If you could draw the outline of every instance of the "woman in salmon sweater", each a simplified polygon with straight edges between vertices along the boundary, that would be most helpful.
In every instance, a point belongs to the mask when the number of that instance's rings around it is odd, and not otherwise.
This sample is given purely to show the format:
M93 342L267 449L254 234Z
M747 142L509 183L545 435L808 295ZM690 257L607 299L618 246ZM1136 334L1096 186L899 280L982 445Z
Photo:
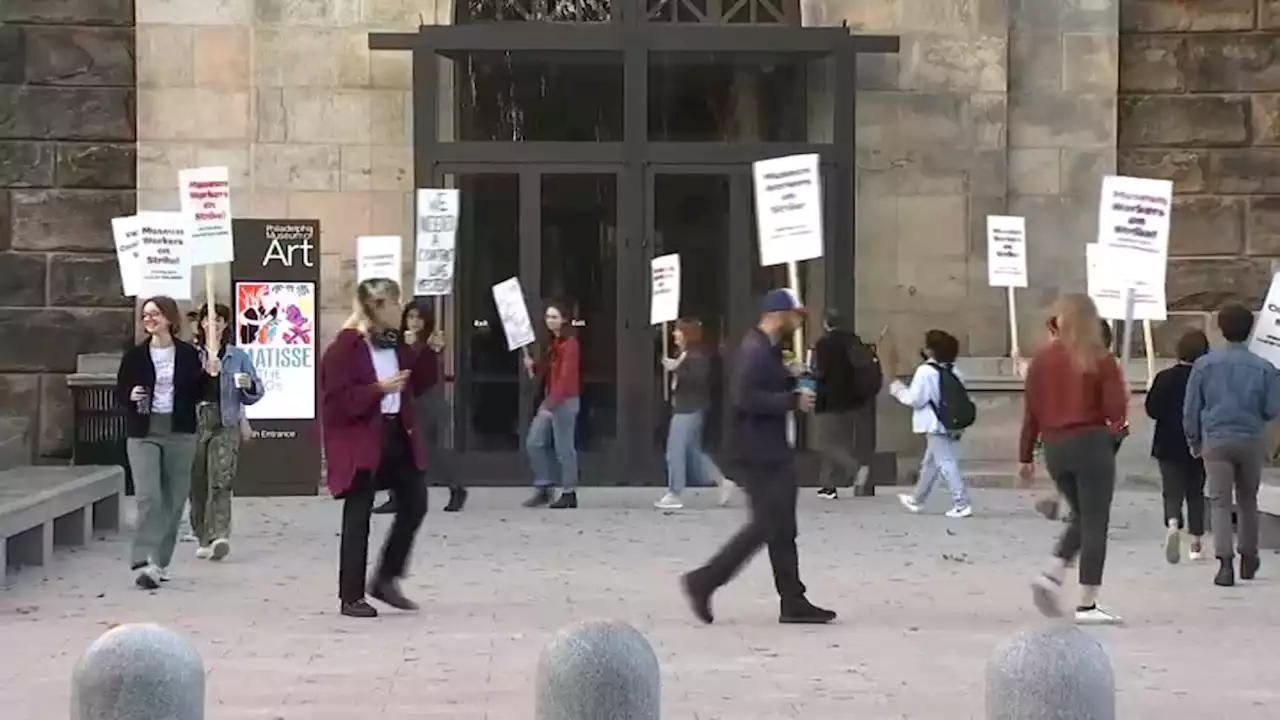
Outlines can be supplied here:
M1062 297L1055 307L1057 334L1034 358L1027 372L1024 417L1019 442L1020 476L1027 482L1034 476L1034 450L1038 439L1043 441L1045 466L1071 511L1070 521L1057 543L1051 563L1033 582L1034 604L1048 617L1062 616L1059 597L1068 565L1079 557L1079 578L1082 596L1074 614L1077 624L1119 624L1121 618L1097 606L1107 548L1107 536L1116 472L1112 426L1122 425L1127 411L1128 392L1119 365L1101 338L1100 322L1095 305L1087 295L1075 294Z
M357 286L353 312L320 361L322 439L327 460L326 483L332 497L343 500L339 579L340 612L349 617L372 618L379 614L365 599L368 538L375 495L378 490L391 490L396 500L395 516L385 542L378 567L368 585L368 595L396 609L416 610L418 606L402 594L398 584L405 573L411 549L427 508L426 488L423 479L425 452L417 433L413 400L438 381L435 358L415 350L416 338L402 336L398 329L401 312L400 287L393 280L378 278L363 281Z

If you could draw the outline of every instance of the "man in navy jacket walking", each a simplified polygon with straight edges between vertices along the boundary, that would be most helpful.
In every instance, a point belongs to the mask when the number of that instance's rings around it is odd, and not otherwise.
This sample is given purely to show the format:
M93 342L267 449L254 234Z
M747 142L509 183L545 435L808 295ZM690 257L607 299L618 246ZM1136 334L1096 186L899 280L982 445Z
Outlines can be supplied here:
M812 605L805 597L806 588L800 580L796 544L797 527L796 510L798 490L795 472L794 451L787 439L787 416L791 411L810 412L816 399L812 391L796 389L792 374L783 359L779 342L793 332L803 320L805 311L792 291L778 288L764 295L759 324L745 335L734 359L731 384L732 422L732 458L738 466L736 477L740 479L750 500L750 519L703 567L682 576L682 586L696 616L705 623L712 623L711 595L729 581L761 547L767 547L780 603L780 622L822 624L835 620L836 613Z

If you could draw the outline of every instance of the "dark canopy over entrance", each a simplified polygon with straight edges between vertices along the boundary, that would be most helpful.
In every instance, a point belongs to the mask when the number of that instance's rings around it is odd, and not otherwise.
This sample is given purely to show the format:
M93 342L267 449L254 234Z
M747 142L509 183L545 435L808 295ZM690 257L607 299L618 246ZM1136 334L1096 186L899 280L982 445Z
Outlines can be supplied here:
M749 165L756 159L815 152L823 165L826 244L821 273L823 305L853 317L855 81L858 54L897 52L897 37L851 35L845 27L800 27L798 4L782 0L458 0L455 24L423 26L415 33L373 33L369 48L413 52L415 186L461 188L462 204L455 292L446 307L454 353L453 439L462 471L481 482L521 482L525 476L519 438L534 407L514 354L507 353L489 292L493 283L519 275L536 325L546 302L566 303L583 348L583 397L577 432L584 484L661 483L662 441L665 433L667 380L657 366L663 331L648 324L649 262L655 256L678 251L683 261L682 313L700 318L711 344L723 351L755 318L755 300L765 288L786 284L783 269L758 267ZM718 446L723 405L718 395L708 425L708 446Z

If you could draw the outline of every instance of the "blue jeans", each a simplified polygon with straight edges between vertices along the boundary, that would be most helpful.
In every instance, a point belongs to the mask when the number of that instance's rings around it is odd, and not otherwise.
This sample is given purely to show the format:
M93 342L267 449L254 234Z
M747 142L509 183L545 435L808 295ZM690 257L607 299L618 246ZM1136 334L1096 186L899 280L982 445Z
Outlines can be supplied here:
M966 484L960 471L955 450L958 440L943 434L926 434L927 445L925 454L922 459L918 483L914 492L914 499L919 504L923 504L937 485L940 476L944 477L951 492L954 507L958 509L968 507L970 502Z
M534 476L534 486L539 487L549 487L557 484L552 480L557 464L560 478L559 486L566 491L575 491L578 480L578 461L575 442L576 423L581 401L577 396L566 399L548 412L539 412L532 421L526 437L526 446Z
M705 418L705 411L687 413L672 413L666 447L666 455L668 474L668 488L671 493L680 494L688 484L688 480L691 475L698 481L692 484L711 485L724 476L714 462L702 449L702 436Z

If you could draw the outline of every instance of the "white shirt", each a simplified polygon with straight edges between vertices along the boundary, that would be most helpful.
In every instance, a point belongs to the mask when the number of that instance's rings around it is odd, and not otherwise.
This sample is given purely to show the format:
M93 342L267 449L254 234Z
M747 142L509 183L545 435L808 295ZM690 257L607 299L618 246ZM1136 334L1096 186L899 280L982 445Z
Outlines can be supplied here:
M936 415L932 405L941 403L940 371L932 363L923 363L916 369L909 386L896 379L890 383L889 391L892 396L905 406L912 408L912 429L914 434L949 434ZM962 376L953 367L953 371L963 380Z
M173 410L174 398L174 379L176 348L172 344L166 347L157 347L152 344L149 348L150 356L155 372L155 382L151 402L151 412L157 414L171 414Z
M370 342L369 347L376 376L379 382L389 379L400 371L397 354L395 348L376 348ZM381 401L381 412L385 415L399 414L401 402L400 392L391 392L384 395Z

